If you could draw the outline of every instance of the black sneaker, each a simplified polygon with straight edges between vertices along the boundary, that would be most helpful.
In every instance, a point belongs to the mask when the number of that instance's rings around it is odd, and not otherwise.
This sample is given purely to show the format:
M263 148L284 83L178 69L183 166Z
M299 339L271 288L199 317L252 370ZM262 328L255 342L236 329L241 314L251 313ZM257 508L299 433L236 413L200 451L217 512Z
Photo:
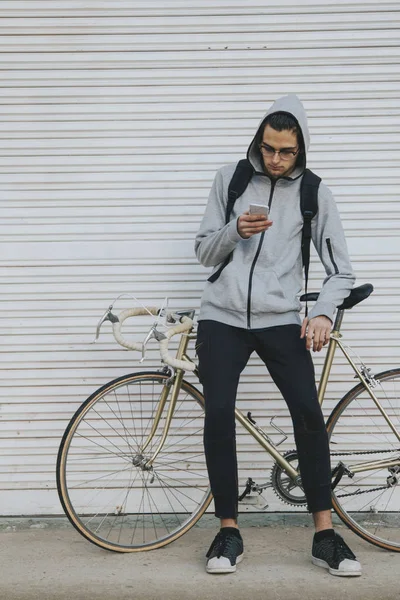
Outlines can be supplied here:
M216 536L211 545L209 550L206 555L208 559L206 567L206 572L213 574L231 573L236 571L236 566L243 558L243 541L238 529L231 527L223 527Z
M362 572L361 565L357 560L354 554L347 545L339 534L335 533L332 537L325 537L317 543L314 538L312 549L312 561L314 565L329 569L330 574L338 576L360 576Z

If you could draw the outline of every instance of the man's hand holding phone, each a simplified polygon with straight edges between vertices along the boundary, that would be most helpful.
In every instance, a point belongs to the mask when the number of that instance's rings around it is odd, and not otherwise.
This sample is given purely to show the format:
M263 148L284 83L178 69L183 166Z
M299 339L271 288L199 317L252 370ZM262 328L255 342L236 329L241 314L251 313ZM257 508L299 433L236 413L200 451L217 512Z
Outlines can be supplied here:
M238 218L237 227L238 232L242 238L247 239L254 235L265 231L271 227L273 222L269 218L268 205L250 204L249 210Z

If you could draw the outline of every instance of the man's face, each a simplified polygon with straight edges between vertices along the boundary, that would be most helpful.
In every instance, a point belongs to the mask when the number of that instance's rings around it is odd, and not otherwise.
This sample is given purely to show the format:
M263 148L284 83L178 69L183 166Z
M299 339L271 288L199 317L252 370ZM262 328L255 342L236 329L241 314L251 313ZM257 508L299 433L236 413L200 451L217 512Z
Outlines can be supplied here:
M276 178L290 175L295 168L299 149L296 132L288 130L278 131L274 130L270 125L267 125L264 130L262 142L261 153L265 168L270 177ZM272 151L284 150L280 153ZM296 152L295 156L292 152Z

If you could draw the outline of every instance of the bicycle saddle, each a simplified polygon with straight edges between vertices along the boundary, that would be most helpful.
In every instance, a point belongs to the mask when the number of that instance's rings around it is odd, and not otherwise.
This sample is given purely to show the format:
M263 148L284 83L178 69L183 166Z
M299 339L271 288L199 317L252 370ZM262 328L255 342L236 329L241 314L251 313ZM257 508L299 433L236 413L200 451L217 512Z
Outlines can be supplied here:
M370 296L374 289L372 284L367 283L357 287L353 288L350 294L343 302L339 307L338 305L338 310L350 309ZM315 301L319 298L319 293L315 292L304 294L300 297L300 301L304 302L306 301Z

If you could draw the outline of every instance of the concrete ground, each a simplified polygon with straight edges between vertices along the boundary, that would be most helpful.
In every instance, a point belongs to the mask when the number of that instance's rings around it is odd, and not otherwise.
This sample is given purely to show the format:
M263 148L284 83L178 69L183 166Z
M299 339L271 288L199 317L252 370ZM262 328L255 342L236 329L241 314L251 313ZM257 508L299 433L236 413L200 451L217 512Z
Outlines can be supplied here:
M234 575L207 575L204 570L205 554L215 532L209 528L194 528L181 538L160 550L130 554L118 554L104 551L89 543L71 528L41 528L40 524L29 528L0 532L0 563L1 567L0 600L125 600L129 599L142 600L198 600L244 599L287 600L326 600L361 599L398 600L400 596L400 553L391 553L372 546L345 529L339 529L363 565L364 573L361 578L337 578L310 563L311 528L298 526L249 527L241 528L245 544L245 558Z

